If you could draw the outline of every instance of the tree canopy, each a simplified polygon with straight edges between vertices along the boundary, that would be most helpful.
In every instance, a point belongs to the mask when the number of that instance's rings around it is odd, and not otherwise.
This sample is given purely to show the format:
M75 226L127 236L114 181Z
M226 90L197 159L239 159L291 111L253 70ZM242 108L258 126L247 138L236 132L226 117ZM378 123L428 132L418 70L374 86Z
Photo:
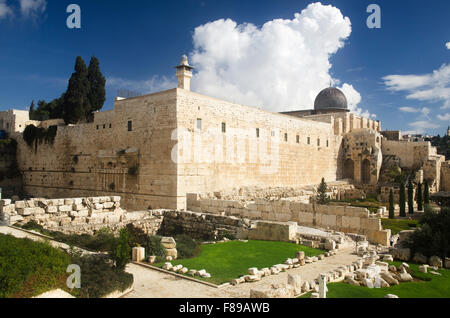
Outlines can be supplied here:
M93 121L92 113L99 110L103 107L106 97L106 93L105 89L106 81L105 77L101 73L99 60L95 57L91 58L88 68L82 58L78 56L75 63L74 72L69 80L67 90L58 98L48 103L43 100L39 100L36 108L33 100L29 111L31 120L45 120L50 119L63 118L67 124L74 124L85 121Z

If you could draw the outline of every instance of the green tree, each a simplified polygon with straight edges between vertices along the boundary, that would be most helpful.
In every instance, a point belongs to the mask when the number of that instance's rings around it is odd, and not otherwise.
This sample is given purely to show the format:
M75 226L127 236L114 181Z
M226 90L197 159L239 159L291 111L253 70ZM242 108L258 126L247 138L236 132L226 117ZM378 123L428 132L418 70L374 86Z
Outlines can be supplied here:
M416 195L416 199L418 207L418 210L421 211L423 210L423 198L422 187L422 183L419 182Z
M326 194L328 186L327 185L324 178L322 178L322 180L317 190L317 195L316 197L317 203L322 204L327 204L329 200L328 195Z
M88 77L90 88L88 95L90 106L88 113L86 113L86 117L89 118L93 112L100 110L103 106L106 98L106 93L105 89L106 79L102 74L100 70L100 64L98 59L94 55L90 61L88 72Z
M414 188L412 183L411 180L408 183L408 213L410 214L414 214L414 205L413 207L414 202L413 198L414 192Z
M128 229L124 228L119 231L119 237L114 239L110 253L111 258L114 260L116 269L120 271L124 270L131 257L130 236Z
M424 206L429 205L430 202L428 201L430 200L429 195L429 187L428 182L429 181L425 180L424 187L424 195L423 193L424 201Z
M390 191L389 198L389 219L393 219L395 218L394 207L394 196L392 188Z
M88 77L88 70L82 58L79 55L76 59L75 67L75 71L70 78L67 90L64 96L64 110L63 117L67 125L68 124L75 124L86 118L86 114L91 108L90 102L88 96L90 89L90 85Z
M403 182L400 185L399 201L400 209L400 215L401 217L405 217L406 215L406 209L405 186Z

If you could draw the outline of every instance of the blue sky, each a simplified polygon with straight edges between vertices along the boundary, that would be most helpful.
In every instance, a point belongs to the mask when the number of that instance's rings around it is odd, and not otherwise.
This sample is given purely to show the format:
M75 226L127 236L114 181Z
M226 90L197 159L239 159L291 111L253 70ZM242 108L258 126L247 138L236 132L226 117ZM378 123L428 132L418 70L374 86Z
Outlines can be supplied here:
M182 54L186 52L197 69L193 81L193 90L216 95L224 94L234 101L275 111L310 108L313 101L307 95L314 95L332 78L336 87L347 85L349 98L355 104L353 109L381 120L383 129L399 129L409 132L443 134L450 123L450 48L445 47L450 40L450 1L384 0L358 0L320 1L323 6L330 4L341 12L342 18L333 11L326 12L337 19L336 27L320 20L315 34L308 34L308 28L296 29L294 15L306 9L313 1L225 0L131 1L81 0L0 0L0 111L11 108L27 109L32 101L42 99L49 101L65 91L76 56L81 55L87 63L93 54L99 58L102 70L107 79L107 100L103 109L111 109L118 89L125 88L145 93L175 87L174 65L178 64ZM276 29L262 26L276 19L292 20L289 25L293 36L312 37L304 42L312 47L299 49L282 39L287 33L277 33ZM231 47L236 34L252 43L239 48L239 54L250 60L254 51L262 51L258 56L258 66L242 66ZM366 24L367 6L376 2L381 8L381 29L369 29ZM66 8L71 2L81 6L81 29L68 29ZM267 83L286 93L275 100L263 92ZM294 75L289 69L290 60L310 61L310 67L298 65ZM326 10L317 5L316 11L308 10L302 16L318 16ZM275 79L263 79L255 74L276 74ZM269 43L260 40L265 36L280 36ZM223 46L216 50L211 46L216 42ZM336 34L326 33L330 29L336 28ZM224 79L214 80L225 71ZM347 17L351 23L351 33L348 28L350 24L342 17ZM255 28L244 28L248 22Z

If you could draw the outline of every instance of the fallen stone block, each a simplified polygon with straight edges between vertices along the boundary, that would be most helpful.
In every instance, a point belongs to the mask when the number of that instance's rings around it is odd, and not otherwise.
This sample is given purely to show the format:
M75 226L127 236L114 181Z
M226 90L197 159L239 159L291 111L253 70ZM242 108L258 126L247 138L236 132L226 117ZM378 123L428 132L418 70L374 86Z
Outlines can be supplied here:
M441 268L443 267L443 262L441 258L437 256L431 256L429 260L429 265L434 266Z

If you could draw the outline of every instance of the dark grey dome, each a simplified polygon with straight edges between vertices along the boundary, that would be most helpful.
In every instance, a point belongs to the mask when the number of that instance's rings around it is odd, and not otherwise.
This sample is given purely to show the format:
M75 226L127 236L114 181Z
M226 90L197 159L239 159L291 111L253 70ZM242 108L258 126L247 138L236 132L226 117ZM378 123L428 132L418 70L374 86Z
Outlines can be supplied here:
M339 110L348 110L347 100L343 92L336 88L331 87L323 90L319 93L315 100L314 107L315 110L330 110L334 109Z

